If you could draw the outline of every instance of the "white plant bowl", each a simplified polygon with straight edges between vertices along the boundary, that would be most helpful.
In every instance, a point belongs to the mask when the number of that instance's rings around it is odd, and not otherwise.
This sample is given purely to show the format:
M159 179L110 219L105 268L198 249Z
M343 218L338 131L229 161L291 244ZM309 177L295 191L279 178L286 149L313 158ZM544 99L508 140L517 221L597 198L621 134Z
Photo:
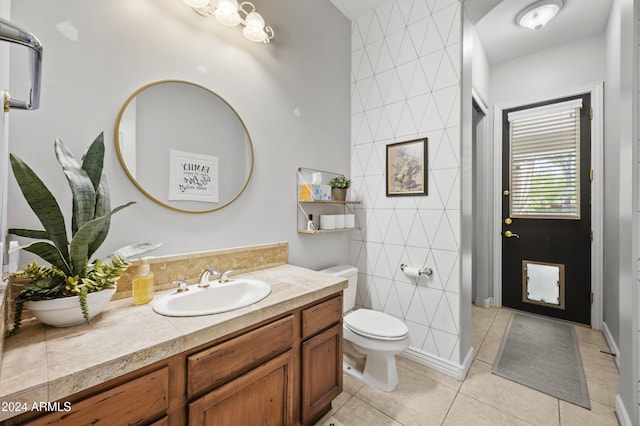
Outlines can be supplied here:
M43 323L56 327L69 327L81 324L85 322L80 305L79 296L68 297L48 300L36 301L29 301L24 303L24 308L29 309L37 319ZM117 289L107 289L87 294L87 303L89 315L89 319L91 319L101 312L107 305L116 290Z

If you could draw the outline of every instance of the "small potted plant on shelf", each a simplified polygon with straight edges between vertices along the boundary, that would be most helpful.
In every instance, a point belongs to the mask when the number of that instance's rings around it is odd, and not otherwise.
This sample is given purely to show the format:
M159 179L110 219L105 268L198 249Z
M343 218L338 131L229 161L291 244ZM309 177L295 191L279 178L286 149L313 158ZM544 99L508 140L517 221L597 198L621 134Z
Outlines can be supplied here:
M104 152L104 140L102 132L93 142L79 163L63 143L57 139L54 144L56 157L65 174L73 196L71 226L71 240L69 241L64 217L54 196L31 168L15 155L9 155L13 173L24 197L44 228L40 230L16 228L9 229L8 233L37 240L18 248L35 254L51 265L42 267L35 261L13 275L12 279L23 283L24 287L14 299L15 307L13 328L7 335L15 334L21 326L23 307L31 310L36 318L47 324L64 327L87 322L104 308L115 291L117 281L130 264L126 257L137 255L159 247L160 244L140 243L121 248L103 260L90 260L107 236L112 215L135 202L130 202L111 210L108 186L103 172Z
M331 190L331 194L332 200L341 201L346 201L346 196L347 190L351 184L351 180L346 178L343 174L334 178L330 182Z

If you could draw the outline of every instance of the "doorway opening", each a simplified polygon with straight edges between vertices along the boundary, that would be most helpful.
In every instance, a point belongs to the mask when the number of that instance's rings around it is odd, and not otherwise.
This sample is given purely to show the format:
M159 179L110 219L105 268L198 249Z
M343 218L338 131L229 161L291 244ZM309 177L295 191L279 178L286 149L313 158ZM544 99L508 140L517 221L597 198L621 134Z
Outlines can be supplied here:
M489 228L485 225L491 221L491 199L485 195L489 182L490 177L488 161L491 157L490 152L490 140L488 136L487 115L487 109L483 101L474 92L473 97L472 120L472 143L473 177L472 203L473 207L473 227L474 231L472 257L473 261L472 292L472 303L486 308L490 307L493 296L493 292L491 268L491 246L492 242Z

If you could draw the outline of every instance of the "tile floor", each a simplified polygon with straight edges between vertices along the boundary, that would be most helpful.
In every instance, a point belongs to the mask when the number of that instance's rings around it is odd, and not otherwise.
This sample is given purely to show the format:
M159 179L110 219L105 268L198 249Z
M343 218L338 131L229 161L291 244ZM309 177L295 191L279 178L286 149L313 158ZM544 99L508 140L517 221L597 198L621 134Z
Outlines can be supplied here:
M494 308L486 309L474 306L472 312L472 345L476 356L465 381L461 382L402 357L397 358L400 383L397 389L391 393L379 391L347 375L344 376L344 392L334 400L332 410L315 426L436 425L492 425L562 425L596 426L618 425L614 411L614 401L618 379L618 373L611 356L600 352L609 349L601 333L581 326L576 327L592 407L590 411L494 375L490 371L502 338L513 312L507 309Z

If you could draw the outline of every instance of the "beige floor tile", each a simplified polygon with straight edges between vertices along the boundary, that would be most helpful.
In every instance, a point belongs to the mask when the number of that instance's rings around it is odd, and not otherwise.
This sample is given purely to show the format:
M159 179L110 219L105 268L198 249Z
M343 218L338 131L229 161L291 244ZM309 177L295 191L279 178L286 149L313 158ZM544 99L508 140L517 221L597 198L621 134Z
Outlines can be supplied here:
M459 394L456 398L443 424L446 426L506 426L531 425L531 423L526 422L511 415L463 394Z
M609 351L609 348L603 335L601 331L592 329L589 327L579 326L575 326L576 333L578 340L580 344L587 343L595 345L600 349L604 350Z
M486 334L493 321L499 309L494 307L489 308L485 308L474 305L472 305L472 333Z
M422 365L416 362L406 358L399 356L396 359L398 371L406 370L408 375L417 375L426 377L432 380L457 391L462 384L462 382L428 367Z
M580 342L579 345L581 358L585 369L602 371L611 375L617 375L617 369L612 356L606 353L601 352L601 350L599 346L587 343Z
M508 310L502 310L497 313L495 318L490 328L487 333L487 337L502 338L507 329L510 322L513 317L513 312Z
M346 374L344 378L344 391L333 403L332 410L318 422L316 426L435 425L471 425L475 426L492 425L559 425L564 426L617 425L613 411L618 379L617 370L611 356L599 351L608 349L600 331L575 326L590 394L592 410L587 410L494 375L490 371L504 334L515 311L497 308L486 309L474 306L472 310L472 342L476 356L472 368L464 383L404 357L396 358L401 385L392 393L379 391Z
M586 409L560 400L560 417L562 426L583 426L587 425L608 426L617 426L618 422L613 407L591 400L591 410Z
M493 365L493 363L497 354L502 341L502 337L492 335L485 338L481 346L476 355L476 359L480 360L489 364Z
M467 377L461 388L460 392L523 420L539 425L559 425L558 399L545 394L515 383L491 373L489 364L476 360L473 364Z
M441 425L457 393L456 390L439 383L417 369L398 368L398 372L400 384L393 392L385 392L366 385L355 395L359 399L383 412L403 425L415 425L419 426L430 425Z
M352 395L344 391L334 399L331 404L331 408L327 415L332 415L349 401L352 397Z
M352 395L344 391L334 399L331 404L331 408L329 412L324 415L320 420L315 423L316 426L327 425L334 424L334 426L340 425L340 423L334 420L333 422L328 420L333 419L333 414L343 406L347 402L353 397Z
M343 407L336 411L336 412L333 416L337 421L346 426L402 426L402 425L380 411L357 398L351 398Z
M362 387L364 385L363 382L345 373L343 375L343 391L348 393L352 395L356 394Z
M471 338L471 346L473 349L476 354L484 341L486 334L486 332L480 332L472 331Z
M613 407L615 406L615 397L618 386L618 375L614 376L602 371L585 369L585 372L590 400L594 401Z
M498 310L494 319L494 324L499 323L506 324L511 320L513 316L517 311L512 310L507 308L502 308Z
M615 406L615 395L617 391L618 381L618 373L614 361L610 355L600 352L599 346L586 343L580 343L580 351L586 378L590 399L604 404L613 407Z

